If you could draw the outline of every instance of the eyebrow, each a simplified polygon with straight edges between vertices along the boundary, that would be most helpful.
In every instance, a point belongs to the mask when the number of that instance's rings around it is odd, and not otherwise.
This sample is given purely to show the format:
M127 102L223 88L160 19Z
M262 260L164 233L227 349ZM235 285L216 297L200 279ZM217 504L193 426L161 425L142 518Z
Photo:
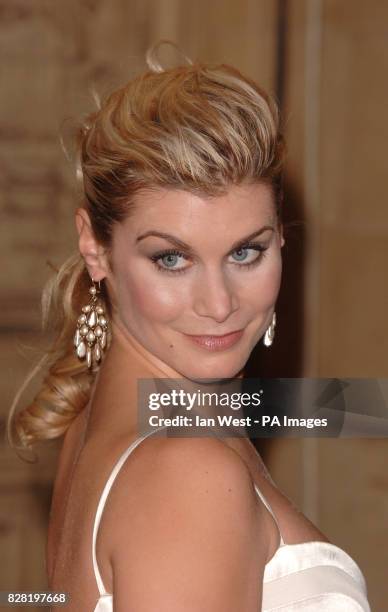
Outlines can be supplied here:
M166 240L173 244L176 248L184 250L193 255L194 251L188 244L176 237L167 233L154 230L150 230L137 237L136 242L137 243L146 238L152 236L161 238ZM275 231L273 226L267 225L250 234L236 241L231 247L230 251L232 251L239 247L240 245L248 242L255 238L267 230Z

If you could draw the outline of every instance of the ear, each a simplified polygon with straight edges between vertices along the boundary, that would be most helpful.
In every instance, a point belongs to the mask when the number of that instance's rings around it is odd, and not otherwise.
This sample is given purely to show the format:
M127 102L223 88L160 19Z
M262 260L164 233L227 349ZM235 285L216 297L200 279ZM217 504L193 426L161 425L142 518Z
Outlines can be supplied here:
M93 232L89 216L86 210L82 208L77 208L75 215L75 221L79 237L79 250L85 261L90 277L95 281L101 280L107 276L109 268L105 250L103 246L98 243Z

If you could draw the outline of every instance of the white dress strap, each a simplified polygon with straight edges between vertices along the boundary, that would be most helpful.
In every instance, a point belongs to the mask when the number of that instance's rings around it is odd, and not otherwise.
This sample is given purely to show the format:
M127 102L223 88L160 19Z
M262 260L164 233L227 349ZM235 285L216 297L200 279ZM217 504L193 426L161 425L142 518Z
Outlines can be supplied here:
M285 545L279 525L278 521L270 505L256 484L254 482L254 486L257 493L261 500L273 517L276 524L278 528L280 538L280 542L279 547Z
M151 431L133 441L127 449L122 454L112 470L101 495L98 505L95 517L93 529L92 550L93 567L98 588L100 595L105 595L106 591L99 570L96 555L96 545L97 535L101 519L105 504L111 488L121 468L132 451L146 438L157 431L165 428L167 426L164 426Z

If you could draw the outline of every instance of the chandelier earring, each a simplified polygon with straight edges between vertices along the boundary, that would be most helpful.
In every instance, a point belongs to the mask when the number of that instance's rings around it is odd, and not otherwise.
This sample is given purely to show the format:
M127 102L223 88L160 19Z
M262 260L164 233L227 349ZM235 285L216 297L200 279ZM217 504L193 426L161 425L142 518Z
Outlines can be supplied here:
M271 346L274 338L275 333L276 319L276 314L274 311L271 323L267 329L264 336L264 340L263 341L264 345L268 347Z
M98 296L101 291L100 281L98 281L98 287L92 278L92 285L89 289L90 297L89 303L82 307L82 314L78 317L77 326L74 337L74 343L77 356L81 360L86 358L86 362L89 369L94 365L98 365L102 357L107 344L107 336L109 332L108 323L103 305Z

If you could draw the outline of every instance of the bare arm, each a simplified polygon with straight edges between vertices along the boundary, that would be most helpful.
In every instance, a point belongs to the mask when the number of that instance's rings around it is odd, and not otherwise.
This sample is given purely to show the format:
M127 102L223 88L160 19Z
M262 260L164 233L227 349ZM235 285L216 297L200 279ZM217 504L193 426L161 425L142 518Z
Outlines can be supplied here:
M261 608L263 574L268 552L268 540L248 469L236 453L219 440L203 438L190 439L174 438L164 440L145 442L142 451L123 476L115 503L118 513L112 552L115 611L120 612L225 612L258 612Z

